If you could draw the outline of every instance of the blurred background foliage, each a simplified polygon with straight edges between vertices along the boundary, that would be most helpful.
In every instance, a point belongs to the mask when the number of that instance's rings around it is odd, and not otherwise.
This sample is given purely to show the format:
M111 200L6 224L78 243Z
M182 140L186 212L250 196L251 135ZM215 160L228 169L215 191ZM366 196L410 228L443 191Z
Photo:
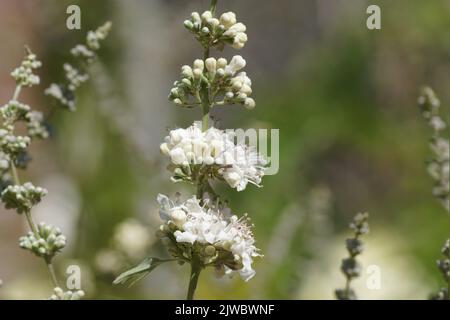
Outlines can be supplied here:
M354 282L360 297L370 299L424 298L439 287L440 276L435 265L441 246L450 233L450 218L431 195L432 182L425 170L430 133L422 120L416 104L419 88L425 84L432 86L441 99L447 119L450 102L450 2L445 0L430 1L410 0L384 1L228 0L219 2L219 11L234 11L248 27L249 42L242 52L252 79L257 108L252 113L239 107L221 107L214 111L213 117L221 128L280 128L280 170L277 175L265 177L263 189L250 188L241 193L218 187L237 213L249 212L255 225L255 236L265 256L256 263L257 276L248 283L235 279L218 279L206 271L199 283L198 298L332 299L334 288L342 286L344 279L339 272L340 261L345 255L344 241L348 234L347 224L357 211L370 211L371 230L362 259L364 266L379 265L382 277L382 290L369 290L364 286L366 275ZM171 84L178 76L180 66L200 56L201 48L181 24L191 12L207 10L208 0L99 0L95 1L1 0L0 6L0 97L5 103L12 94L14 84L8 73L21 61L24 44L28 44L45 64L41 72L42 87L26 91L24 100L32 106L46 111L53 128L53 139L34 144L32 165L24 175L46 187L50 194L34 215L61 227L69 238L69 249L56 263L62 276L69 264L82 266L83 286L89 298L138 299L184 298L189 267L172 265L159 269L134 288L115 287L110 284L116 275L141 259L131 251L137 249L150 255L163 256L165 251L153 236L158 224L156 197L158 193L174 194L177 190L187 197L194 191L190 186L170 183L165 160L159 153L159 144L170 128L189 125L199 117L199 111L178 110L166 100ZM2 209L0 213L0 298L45 298L50 291L45 268L29 254L18 248L17 240L26 230L20 218ZM62 65L69 57L70 48L81 42L86 32L107 20L114 21L113 30L100 54L101 59L91 72L92 80L80 92L77 113L56 112L42 92L46 85L62 77ZM69 31L65 26L66 9L69 4L78 4L82 11L82 30ZM368 4L378 4L382 11L382 30L370 31L365 27ZM126 246L144 240L140 249ZM221 55L230 58L234 51L226 49Z

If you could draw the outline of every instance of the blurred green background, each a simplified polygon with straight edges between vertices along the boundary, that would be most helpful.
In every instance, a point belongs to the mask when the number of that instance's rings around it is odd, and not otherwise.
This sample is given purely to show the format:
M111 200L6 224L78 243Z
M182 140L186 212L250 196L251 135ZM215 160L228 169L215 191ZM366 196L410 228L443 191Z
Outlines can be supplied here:
M354 285L360 297L368 299L422 299L442 285L435 263L444 240L450 236L450 217L431 194L432 182L426 173L425 162L429 157L428 142L430 134L416 105L419 88L425 84L433 87L440 98L447 120L450 103L450 1L399 0L395 1L219 0L218 12L233 11L248 28L249 42L240 53L247 61L247 70L252 80L257 108L251 112L241 107L220 107L212 114L221 128L280 128L280 171L276 176L265 176L263 189L249 188L241 194L218 186L236 213L249 213L255 226L255 237L265 256L256 263L257 276L246 284L240 278L217 280L209 270L201 276L197 298L304 299L333 299L333 289L343 286L344 278L339 272L340 261L345 255L345 238L350 234L347 226L353 215L361 210L370 212L371 233L367 237L367 247L361 259L364 266L377 265L381 270L382 286L380 290L366 289L366 272ZM194 192L190 185L170 183L166 159L159 154L159 145L170 128L189 125L200 116L200 111L180 110L167 101L167 95L183 64L189 64L201 55L201 47L181 24L193 11L204 11L210 6L207 0L99 0L95 1L27 0L1 0L0 5L0 101L7 103L15 87L9 74L22 59L24 44L28 44L44 64L40 72L42 86L24 92L23 101L48 113L53 108L42 92L48 84L62 78L62 64L70 58L69 49L84 41L85 33L108 20L114 22L113 31L100 52L101 60L92 69L92 80L79 91L77 113L52 112L50 119L54 133L51 140L35 143L32 149L33 160L28 171L20 174L48 189L50 193L34 213L36 219L59 225L68 237L69 247L55 262L62 277L68 265L81 265L84 289L92 299L176 299L185 297L189 271L187 266L167 265L156 270L144 281L132 288L111 286L114 277L147 255L164 256L165 251L153 234L159 224L156 199L158 193L174 194L177 190L187 197ZM0 299L41 298L48 296L51 289L43 262L18 247L18 237L27 231L21 217L2 209L0 213ZM64 23L68 4L78 4L82 11L82 30L69 31ZM366 8L370 3L381 6L382 30L366 29ZM212 55L230 58L236 51L227 49Z

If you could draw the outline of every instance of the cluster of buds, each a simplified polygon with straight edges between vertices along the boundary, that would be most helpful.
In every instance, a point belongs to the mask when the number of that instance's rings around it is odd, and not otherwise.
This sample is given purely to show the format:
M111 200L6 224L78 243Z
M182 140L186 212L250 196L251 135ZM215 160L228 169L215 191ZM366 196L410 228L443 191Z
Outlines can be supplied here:
M76 109L75 92L82 84L88 80L88 74L84 71L84 66L93 63L97 57L96 53L100 48L100 42L105 39L108 35L112 25L111 22L107 22L94 31L89 31L86 38L86 44L80 44L75 46L71 51L73 57L80 60L79 63L80 67L76 67L66 62L63 67L65 72L66 82L61 84L52 83L45 91L47 95L51 96L57 100L59 104L71 111L75 111Z
M447 287L445 288L440 289L440 291L436 294L431 297L431 299L436 300L449 300L450 298L450 291L449 293L450 287L450 239L447 239L441 251L443 258L439 260L437 260L437 265L439 269L442 274L443 278L447 285Z
M44 117L41 111L34 111L27 105L15 100L12 100L0 108L0 115L3 119L3 125L5 129L1 131L0 136L6 137L9 133L13 131L15 122L20 121L25 122L27 127L28 135L31 138L37 138L44 139L48 138L49 134L47 127L44 124ZM8 143L8 140L18 140L16 139L9 138L5 139L5 143ZM6 145L5 148L9 148ZM27 146L22 147L26 148Z
M43 223L40 223L37 228L37 234L30 232L25 236L21 237L19 240L21 248L28 250L32 252L39 257L43 257L47 259L51 259L58 252L65 247L66 243L66 237L62 233L60 229Z
M25 152L31 141L31 138L27 136L16 136L12 134L7 130L3 129L0 129L0 146L1 150L11 156L16 157L21 153Z
M7 209L14 209L20 214L30 211L32 207L39 203L42 199L47 193L46 189L39 187L35 187L30 181L22 185L9 185L2 191L1 195L1 199Z
M233 57L229 63L225 58L216 59L211 57L204 60L199 59L195 60L192 67L187 65L183 66L181 70L181 80L175 82L168 98L176 105L184 107L193 107L201 105L200 91L203 85L207 87L211 94L211 105L240 104L244 106L248 109L253 109L255 106L255 101L250 97L252 93L251 80L245 72L238 72L246 66L246 61L238 55Z
M48 299L51 300L81 300L84 296L85 295L84 291L80 290L74 291L65 291L59 287L55 287L53 291L53 295Z
M34 74L34 70L41 67L41 62L37 60L36 55L32 53L27 49L28 53L25 58L22 62L20 66L15 69L11 74L15 81L18 86L29 87L40 84L40 77Z
M433 154L431 159L428 162L428 166L427 168L430 175L435 182L433 189L433 194L443 205L446 210L450 212L450 181L450 153L449 140L443 134L443 132L447 127L446 123L440 115L440 102L431 88L426 87L422 91L422 93L418 100L419 106L422 112L424 118L433 131L430 143L430 148Z
M220 18L216 18L211 11L204 11L201 15L197 12L193 12L190 19L184 21L184 26L195 35L197 39L205 48L216 47L222 51L227 43L236 49L242 49L245 45L248 39L246 32L246 27L243 23L237 22L236 14L232 12L223 13Z
M350 288L350 282L355 278L360 276L362 268L360 264L355 258L362 253L364 248L364 244L360 238L363 235L367 234L369 231L368 217L369 217L368 213L358 213L350 224L350 228L354 231L354 237L346 240L346 246L349 256L343 259L341 265L341 270L346 278L347 284L345 289L338 289L334 291L338 300L356 300L356 295L352 288Z

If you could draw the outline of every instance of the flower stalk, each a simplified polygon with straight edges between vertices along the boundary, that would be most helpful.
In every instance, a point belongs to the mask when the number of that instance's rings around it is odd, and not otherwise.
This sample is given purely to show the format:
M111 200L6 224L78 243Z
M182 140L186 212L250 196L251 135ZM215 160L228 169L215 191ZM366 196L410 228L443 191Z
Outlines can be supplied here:
M247 282L256 274L252 267L253 258L261 256L256 248L249 217L246 214L240 218L232 213L226 202L221 199L213 189L211 182L224 182L237 191L242 191L250 184L260 187L267 162L255 149L236 139L235 135L227 131L218 129L209 124L210 115L215 106L239 104L248 109L255 108L255 102L250 96L252 92L250 79L245 72L241 71L246 65L246 61L240 56L234 56L229 62L224 58L215 58L211 56L211 49L223 50L227 44L236 49L242 49L247 41L246 26L239 22L232 11L216 16L217 0L211 0L211 9L200 14L194 11L184 25L195 37L203 49L203 58L195 60L192 65L184 65L181 69L181 79L175 82L168 99L177 106L189 109L199 107L201 111L201 125L196 123L185 129L181 128L172 130L160 147L161 153L170 158L169 170L172 174L172 182L189 182L195 189L196 195L181 201L179 194L174 201L160 194L157 199L160 205L160 217L164 221L157 232L173 259L181 264L190 264L191 270L187 293L187 300L193 300L201 272L206 267L213 267L218 276L237 273ZM123 283L149 273L157 266L154 262L162 259L148 258L138 266L121 274L113 283Z

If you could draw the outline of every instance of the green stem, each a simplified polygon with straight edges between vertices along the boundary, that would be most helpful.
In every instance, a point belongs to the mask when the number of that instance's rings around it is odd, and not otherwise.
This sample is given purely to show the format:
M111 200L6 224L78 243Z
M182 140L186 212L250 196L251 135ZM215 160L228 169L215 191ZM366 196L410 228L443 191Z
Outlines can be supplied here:
M17 101L17 100L19 97L21 90L22 86L21 85L17 85L12 99L13 100Z
M211 6L210 10L213 15L214 15L214 14L216 10L218 0L212 0L211 5Z
M211 107L209 89L207 84L206 83L202 85L200 92L200 93L202 109L202 131L206 131L208 128L209 115ZM208 59L209 55L209 48L204 49L204 60Z
M39 236L38 230L33 220L32 219L30 211L26 211L25 214L27 221L28 224L30 228L34 235L35 235L36 239L40 239L40 234Z
M19 185L20 185L20 181L15 164L13 159L11 159L10 164L10 166L14 182L14 184Z
M50 274L54 287L59 287L59 283L56 276L56 272L55 271L52 263L51 258L49 259L45 259L46 264Z
M202 267L201 266L197 261L193 259L191 263L191 272L188 290L187 296L187 300L194 300L195 291L197 287L198 280L201 272Z

